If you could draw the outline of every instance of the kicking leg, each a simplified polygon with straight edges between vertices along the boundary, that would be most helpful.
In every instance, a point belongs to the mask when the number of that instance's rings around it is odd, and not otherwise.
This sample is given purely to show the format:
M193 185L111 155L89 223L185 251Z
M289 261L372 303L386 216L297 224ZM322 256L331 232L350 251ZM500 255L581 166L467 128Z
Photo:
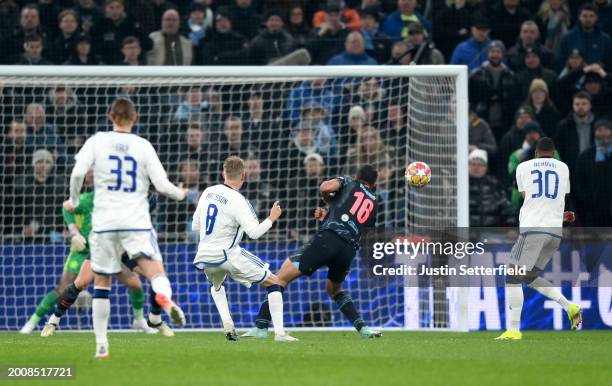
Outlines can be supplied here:
M570 319L571 329L574 330L582 323L582 312L581 308L578 304L570 303L560 290L549 281L539 276L540 270L536 268L528 274L528 278L526 282L529 287L539 292L543 295L561 305L568 315L569 319Z
M157 303L156 298L156 294L151 287L149 296L150 302L150 311L147 320L147 325L152 328L156 329L164 336L168 337L172 337L175 335L172 329L162 320L161 315L162 310L161 306Z
M328 294L334 301L339 309L347 318L358 332L364 337L371 338L377 338L383 336L380 331L371 330L360 316L350 296L342 290L342 282L334 282L328 278L326 282L326 289Z

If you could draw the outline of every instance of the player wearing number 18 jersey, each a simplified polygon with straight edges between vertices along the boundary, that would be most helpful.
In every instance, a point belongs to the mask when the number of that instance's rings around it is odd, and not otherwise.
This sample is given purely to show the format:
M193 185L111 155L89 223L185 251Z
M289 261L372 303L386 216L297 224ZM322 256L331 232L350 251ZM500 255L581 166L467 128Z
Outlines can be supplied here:
M563 221L573 222L575 217L573 212L564 212L565 204L565 195L570 193L569 171L566 164L553 158L555 149L553 141L545 137L537 141L535 158L520 164L516 172L517 188L525 200L520 211L520 235L511 252L511 265L525 268L526 275L506 275L506 297L509 308L507 331L495 339L506 340L521 340L520 324L523 301L522 283L560 304L568 314L572 329L576 329L582 320L580 306L569 302L561 292L550 282L538 275L544 269L559 246L561 241Z
M346 316L361 335L368 338L383 336L380 332L368 328L358 312L349 295L342 290L342 285L350 270L351 264L359 247L359 241L364 230L374 226L376 211L376 197L374 189L378 174L375 168L367 164L359 169L356 177L340 177L321 183L320 191L325 201L329 203L329 210L315 209L315 217L323 222L317 234L303 249L286 260L277 275L283 288L289 283L303 275L309 276L323 266L328 266L328 278L326 284L326 290L333 299L342 313ZM261 306L256 321L256 326L243 336L247 337L266 338L270 317L268 302L264 301Z

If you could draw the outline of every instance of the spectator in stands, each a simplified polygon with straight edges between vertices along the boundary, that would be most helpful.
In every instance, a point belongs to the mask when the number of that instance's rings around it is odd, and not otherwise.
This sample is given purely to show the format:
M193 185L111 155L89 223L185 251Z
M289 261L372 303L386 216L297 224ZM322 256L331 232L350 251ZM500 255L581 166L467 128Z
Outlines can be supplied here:
M191 65L193 58L193 50L191 41L183 36L179 35L180 23L180 17L179 12L173 9L169 9L163 14L161 22L161 30L153 32L148 36L153 42L153 47L147 54L147 65Z
M248 197L249 202L259 218L266 218L269 212L269 209L278 196L278 189L273 188L264 176L262 169L262 161L254 155L244 160L245 168L245 181L241 188L241 193L246 197ZM282 205L286 205L285 201Z
M75 38L74 45L74 50L69 60L64 64L71 65L98 65L103 64L99 56L92 52L92 48L91 41L88 35L84 34L80 34Z
M397 10L387 16L383 22L382 31L384 33L391 38L397 40L408 38L408 25L412 23L417 23L422 24L427 31L431 31L431 24L427 18L416 11L417 5L417 0L397 0Z
M594 126L595 118L592 112L591 96L585 92L578 92L573 98L572 111L568 116L559 123L555 139L556 146L561 158L568 166L573 173L578 155L592 146L593 142Z
M206 65L232 65L247 64L247 60L244 58L247 41L245 37L232 29L232 23L229 14L227 10L221 9L217 11L215 18L215 29L205 37L202 43L202 63Z
M493 134L487 122L478 117L478 115L472 110L470 110L469 115L469 135L468 133L469 149L470 153L475 150L480 149L485 151L490 158L497 152L497 145Z
M545 135L552 138L555 137L557 126L562 117L550 97L548 85L541 79L534 79L531 84L528 91L528 95L524 105L531 107L535 113L535 118L540 124Z
M51 65L52 63L43 56L44 46L42 37L39 35L29 35L24 38L24 53L21 58L17 63L23 65Z
M561 38L570 28L572 18L567 0L543 0L535 18L535 20L541 33L541 40L546 48L554 52L558 46Z
M345 100L342 104L347 115L349 107L357 105L361 107L365 113L365 121L370 125L375 126L380 125L386 115L386 111L388 102L386 98L386 92L379 79L374 77L370 77L366 78L363 78L355 90L350 93L350 100Z
M612 3L608 0L594 0L593 3L596 7L598 15L598 25L600 29L611 37L612 37Z
M293 179L293 175L294 171L299 169L305 157L310 154L314 153L318 153L317 132L317 126L315 122L309 121L301 121L297 128L293 129L289 140L287 144L281 144L276 157L272 160L270 171L271 180L276 181L284 181L288 179Z
M57 133L66 145L68 154L75 154L85 141L86 138L91 134L88 128L87 116L85 107L80 104L75 94L69 87L58 86L49 90L46 103L46 109L45 113L47 123L52 127L56 128Z
M517 101L516 90L516 81L514 73L503 63L505 47L501 41L494 41L489 45L488 52L488 61L484 62L479 69L473 72L469 79L470 92L470 98L475 112L489 123L494 134L497 139L501 138L506 131L511 121Z
M317 153L312 153L305 156L296 178L291 178L287 187L281 190L281 195L279 198L286 207L286 215L279 225L285 228L292 240L300 242L305 242L316 232L318 227L316 223L311 220L312 213L312 208L322 205L319 190L319 186L326 176L326 169L323 157Z
M48 124L47 125L45 111L43 105L39 103L30 103L26 108L24 119L28 132L27 137L27 144L36 149L44 148L53 153L56 163L62 163L64 160L64 156L63 141L57 133L56 128Z
M342 51L343 46L350 31L344 25L341 21L340 14L340 9L336 6L331 6L327 8L327 13L325 21L316 28L316 34L318 38L314 43L313 54L315 64L325 65L330 58Z
M365 110L360 105L352 105L349 110L346 121L342 120L343 125L340 129L341 134L338 139L339 139L341 148L341 153L346 154L348 148L355 144L357 138L365 127L369 124Z
M265 29L256 36L249 44L249 55L251 64L258 65L265 65L275 61L289 54L298 48L297 42L293 38L288 32L284 31L284 22L279 11L270 11L266 14L265 21Z
M526 67L525 58L528 50L538 53L543 67L549 68L553 68L553 55L551 51L540 43L540 33L537 25L533 20L528 20L522 23L518 42L508 50L507 57L509 67L516 72L520 71Z
M472 14L466 5L466 0L449 0L445 8L436 15L433 25L433 39L445 58L451 58L454 49L459 43L469 38Z
M26 240L35 240L39 242L63 242L61 234L62 224L60 207L65 193L65 184L63 180L53 174L55 164L54 157L49 150L39 149L32 154L32 174L16 180L15 193L17 200L14 215L18 221L23 221L21 231Z
M207 175L210 165L209 140L210 139L208 133L205 133L200 122L192 121L181 127L176 135L168 135L169 140L164 141L164 151L159 153L165 155L167 164L172 165L177 165L181 160L190 159L197 161L200 167L200 172Z
M200 166L197 160L190 158L186 158L179 163L178 168L178 175L177 182L185 188L189 190L185 200L179 201L164 199L162 210L160 211L163 215L163 229L168 239L177 241L194 240L198 240L198 234L191 234L191 223L193 218L193 214L196 210L199 198L199 192L203 191L207 185L204 175L200 172Z
M367 55L371 56L379 63L386 63L389 59L389 55L391 47L391 40L383 33L379 29L379 14L377 8L368 8L360 10L362 28L360 30L364 38L365 44L365 48Z
M393 164L396 167L401 167L405 161L405 151L407 144L408 133L407 122L408 121L406 109L396 101L391 101L387 110L387 118L383 126L380 131L387 147L392 154Z
M212 154L216 155L218 160L221 162L231 155L235 155L245 159L254 156L255 150L248 142L244 140L242 121L239 117L233 116L229 116L224 123L222 138L216 149Z
M488 174L488 159L487 152L481 149L476 149L471 151L468 158L469 162L469 191L470 227L502 227L511 226L515 224L513 211L504 188L497 178Z
M560 111L563 115L567 115L572 110L572 99L575 94L581 90L586 64L584 61L582 53L577 49L573 49L568 58L565 67L559 76L558 85L559 89L557 95L553 97Z
M140 42L137 37L129 36L122 40L122 44L121 51L123 55L123 61L120 63L123 65L133 66L146 65L146 61L142 54L142 50L140 46Z
M350 30L357 31L361 28L361 20L359 12L351 7L347 6L346 2L338 0L327 0L324 9L318 11L314 14L312 24L315 28L326 21L327 17L327 11L330 9L339 10L340 19L345 26Z
M305 22L304 10L301 6L296 6L290 9L289 14L287 26L287 32L291 34L291 35L297 43L299 47L310 47L311 42L314 37L310 27L306 21Z
M503 0L491 8L491 14L490 18L492 29L491 34L492 38L500 40L508 47L512 46L515 43L521 29L522 23L531 18L529 11L520 5L520 0ZM536 27L534 22L534 27Z
M6 36L10 35L17 25L17 21L19 20L19 5L16 4L14 0L6 0L1 2L0 3L0 36Z
M513 187L511 199L514 210L518 212L522 199L520 192L519 192L515 181L516 179L516 170L519 164L525 161L532 160L535 156L535 147L538 140L544 136L544 134L539 124L535 121L527 124L523 129L524 135L524 140L521 146L513 151L507 161L507 171ZM560 155L556 149L552 157L558 160Z
M50 45L48 51L47 55L51 61L57 64L62 64L68 60L74 50L74 43L79 34L79 17L73 9L62 10L58 16L58 23L60 32Z
M327 64L330 65L376 65L377 63L375 59L366 54L365 49L365 42L362 34L357 31L353 31L346 37L345 46L345 51L331 58Z
M405 41L398 41L393 44L391 51L391 60L386 64L393 65L410 65L413 61L412 57L413 49L412 45Z
M98 24L102 20L104 16L98 7L95 0L77 0L78 5L74 8L80 18L80 26L84 32L90 32L92 26Z
M10 124L8 132L2 139L2 152L0 168L0 180L5 188L12 186L16 178L25 176L26 170L31 161L30 161L33 150L27 143L27 129L25 124L21 121L13 120Z
M525 132L524 130L527 124L534 122L535 114L531 108L526 106L522 106L516 111L514 124L509 131L506 132L499 143L498 168L497 167L498 176L501 181L509 185L511 182L508 177L508 161L510 156L514 151L522 146L525 138Z
M531 47L526 50L524 58L525 67L516 74L516 79L518 90L518 97L523 100L527 95L530 85L534 79L542 79L551 91L553 95L557 95L557 75L553 70L546 68L542 65L542 52L540 51L540 47Z
M582 53L587 64L591 64L597 62L602 64L606 68L612 68L612 42L611 38L597 27L598 18L596 8L590 3L585 3L580 6L577 25L562 37L556 55L556 64L559 71L563 68L570 53L574 49L579 49Z
M14 64L18 62L24 52L25 37L40 36L43 41L47 37L40 25L40 15L38 6L34 4L28 4L23 7L20 14L19 25L13 32L8 35L2 37L2 42L0 45L0 62L4 64Z
M434 43L428 38L426 38L424 29L422 25L417 23L411 23L408 28L408 41L413 47L414 54L413 59L414 64L423 65L440 65L445 64L444 57L440 51L436 48Z
M202 44L206 36L213 28L214 19L213 12L209 7L202 3L195 2L191 4L189 11L189 16L185 22L184 28L190 41L194 51L194 64L200 64L202 53Z
M387 187L388 180L391 172L391 157L380 135L379 131L368 125L361 131L357 137L356 145L348 151L347 160L343 172L344 175L355 175L358 169L364 165L369 164L375 167L379 174L379 178L377 182L377 187Z
M253 9L252 0L235 0L235 2L230 9L230 19L235 31L250 40L254 38L257 34L262 21L261 16Z
M331 88L327 86L324 79L305 80L298 86L292 89L285 103L285 118L289 119L289 123L291 127L295 127L299 121L303 106L314 102L323 107L328 114L332 116L336 113L336 97Z
M594 145L581 153L577 159L574 178L575 182L572 187L572 192L576 200L577 214L578 219L583 226L598 227L609 227L612 222L612 122L608 120L600 120L595 123Z
M152 49L153 44L150 38L146 36L140 25L134 22L133 18L125 13L124 0L105 0L105 17L91 28L91 33L94 52L101 55L102 59L106 64L113 65L119 64L122 59L121 48L121 44L124 38L131 36L137 37L140 41L141 48L146 52Z
M315 101L313 101L304 105L301 116L301 122L309 122L315 130L315 141L317 145L317 152L326 157L328 164L331 164L337 152L337 145L336 134L330 125L328 115L324 107Z
M208 100L204 98L204 93L200 86L193 86L183 90L181 96L182 100L174 115L175 120L184 122L197 121L203 121L203 114L210 109L210 104Z
M597 62L586 67L583 85L583 90L591 95L592 109L593 114L598 117L604 116L612 113L610 108L612 99L611 89L611 78Z
M487 54L489 46L491 42L489 38L490 30L489 22L485 19L477 16L472 22L470 29L471 37L456 46L453 52L451 59L450 64L460 64L467 65L470 72L471 72L479 68L487 59Z

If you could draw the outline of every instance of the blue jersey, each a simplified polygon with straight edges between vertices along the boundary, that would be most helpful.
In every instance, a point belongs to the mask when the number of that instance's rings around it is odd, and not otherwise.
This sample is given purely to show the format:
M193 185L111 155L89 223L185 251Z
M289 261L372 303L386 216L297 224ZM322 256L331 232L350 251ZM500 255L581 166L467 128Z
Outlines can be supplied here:
M340 190L336 192L329 204L329 211L319 231L330 230L353 245L355 249L359 249L359 241L365 229L374 226L376 214L376 195L364 184L350 177L340 177L336 180L340 181L341 186Z

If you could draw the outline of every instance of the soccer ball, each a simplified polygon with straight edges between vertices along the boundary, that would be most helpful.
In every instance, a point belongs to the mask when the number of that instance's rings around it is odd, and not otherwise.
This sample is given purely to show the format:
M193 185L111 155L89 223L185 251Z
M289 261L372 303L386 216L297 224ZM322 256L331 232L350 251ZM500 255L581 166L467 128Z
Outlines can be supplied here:
M419 188L423 187L427 185L431 179L431 169L426 163L417 161L418 162L413 162L406 167L404 175L404 178L410 187L415 187Z

